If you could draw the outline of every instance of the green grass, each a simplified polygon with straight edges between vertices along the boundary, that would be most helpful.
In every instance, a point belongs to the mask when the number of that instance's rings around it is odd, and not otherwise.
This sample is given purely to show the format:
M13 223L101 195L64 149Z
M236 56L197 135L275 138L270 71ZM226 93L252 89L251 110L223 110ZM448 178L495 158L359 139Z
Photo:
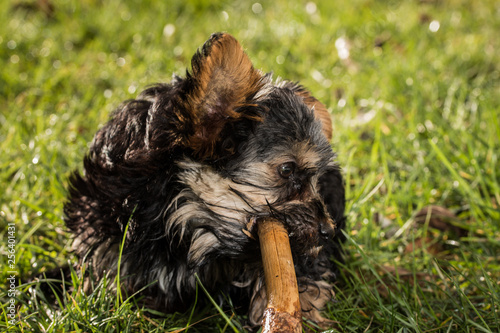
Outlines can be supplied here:
M500 5L495 0L447 1L383 1L369 0L312 2L275 0L256 5L243 1L80 1L52 0L53 11L47 14L33 6L36 0L1 1L0 6L0 223L1 305L0 329L7 329L7 289L8 222L16 225L16 271L21 281L16 309L18 324L9 330L27 332L153 332L182 330L192 332L227 332L243 330L244 320L231 309L223 314L210 303L206 307L196 306L186 313L156 316L134 305L132 300L105 292L105 279L90 296L83 293L81 279L75 272L67 284L68 292L53 305L41 293L27 293L38 286L26 284L26 278L75 261L61 216L68 176L73 169L82 167L81 161L96 130L105 122L112 110L124 99L132 98L149 84L170 79L172 72L183 74L194 51L215 31L229 31L241 41L257 68L304 84L331 109L334 127L333 143L347 181L348 255L340 281L336 285L336 301L328 305L326 314L347 332L500 332L500 63ZM415 223L415 214L427 205L439 205L457 213L453 223L468 231L458 235L448 228L436 229L430 221ZM350 51L348 59L340 59L335 44L342 37ZM199 298L207 297L200 287Z

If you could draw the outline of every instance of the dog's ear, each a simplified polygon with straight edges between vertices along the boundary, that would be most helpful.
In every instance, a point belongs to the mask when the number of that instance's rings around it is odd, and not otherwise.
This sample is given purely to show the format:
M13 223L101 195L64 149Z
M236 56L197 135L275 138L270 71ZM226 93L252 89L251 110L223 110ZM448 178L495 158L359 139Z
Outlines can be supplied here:
M305 89L295 92L303 98L305 104L314 109L315 116L321 121L323 134L324 134L329 142L331 141L333 132L331 118L329 113L325 105L318 101L315 97L311 95L309 91Z
M321 121L322 125L322 131L325 136L330 143L333 131L332 127L332 123L330 115L325 105L320 102L306 89L302 86L296 83L292 82L286 82L283 86L293 91L297 95L303 98L304 103L310 108L314 110L315 117Z
M252 63L235 38L228 34L221 33L213 35L195 55L192 59L192 72L187 74L187 85L186 100L191 132L186 139L185 145L190 148L201 158L212 157L221 132L228 123L236 121L242 118L257 118L256 115L235 111L239 107L251 104L251 100L262 87L262 76L260 72L254 69Z

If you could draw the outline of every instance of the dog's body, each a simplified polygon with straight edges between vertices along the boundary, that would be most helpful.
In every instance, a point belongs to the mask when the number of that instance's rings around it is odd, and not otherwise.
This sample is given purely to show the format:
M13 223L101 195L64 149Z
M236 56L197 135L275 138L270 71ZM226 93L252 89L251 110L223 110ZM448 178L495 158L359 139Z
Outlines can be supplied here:
M333 295L330 283L335 277L332 259L339 258L338 233L344 222L344 188L339 170L333 161L334 155L329 144L331 126L326 108L300 86L290 82L273 83L270 76L255 70L236 40L228 34L215 34L192 59L192 71L184 78L175 77L172 83L153 86L116 110L112 118L96 135L84 163L85 175L74 174L70 181L69 201L65 204L66 224L75 236L73 247L82 260L86 257L98 278L106 272L116 276L120 244L127 229L120 266L121 286L130 294L148 286L140 295L145 295L146 305L167 312L181 310L192 304L196 287L195 272L210 291L249 300L249 323L259 325L265 305L265 290L259 246L255 231L258 218L272 215L283 221L289 233L299 287L303 315L317 322L323 321L318 311Z

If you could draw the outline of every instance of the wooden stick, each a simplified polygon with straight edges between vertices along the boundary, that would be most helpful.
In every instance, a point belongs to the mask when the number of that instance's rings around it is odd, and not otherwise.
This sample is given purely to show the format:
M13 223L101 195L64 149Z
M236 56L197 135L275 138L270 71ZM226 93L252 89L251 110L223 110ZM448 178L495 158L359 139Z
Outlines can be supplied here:
M267 305L263 319L263 333L288 332L298 333L302 332L301 317L301 309L297 283L288 235L284 225L279 221L273 218L263 218L258 221L257 225L264 270L267 299Z

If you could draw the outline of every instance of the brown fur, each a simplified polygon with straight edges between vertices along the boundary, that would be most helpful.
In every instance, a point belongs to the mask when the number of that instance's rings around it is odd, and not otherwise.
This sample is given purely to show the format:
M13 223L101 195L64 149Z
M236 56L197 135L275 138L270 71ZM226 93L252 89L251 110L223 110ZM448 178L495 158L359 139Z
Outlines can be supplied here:
M202 156L207 157L212 155L215 144L223 127L229 122L237 120L246 115L233 111L237 108L246 105L250 100L263 86L262 75L254 69L250 60L234 37L227 34L222 34L203 48L202 58L194 58L192 64L192 78L194 82L194 88L189 96L187 109L192 111L192 120L195 125L194 133L189 137L186 145Z
M331 141L333 132L331 118L329 113L325 105L320 102L307 91L303 90L298 94L304 97L304 103L310 107L314 109L316 117L321 121L322 125L322 129L324 134L329 141Z

